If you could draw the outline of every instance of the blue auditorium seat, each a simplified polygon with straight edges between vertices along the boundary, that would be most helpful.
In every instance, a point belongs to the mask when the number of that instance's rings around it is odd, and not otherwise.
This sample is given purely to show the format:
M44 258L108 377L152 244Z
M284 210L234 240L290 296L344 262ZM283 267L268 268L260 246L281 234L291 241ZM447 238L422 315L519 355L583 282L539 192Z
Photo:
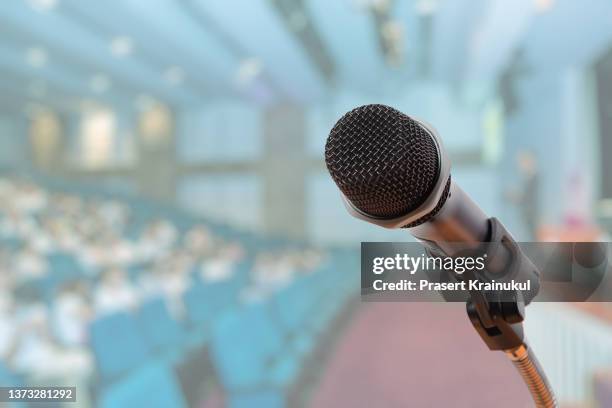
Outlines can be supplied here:
M69 254L61 252L56 252L49 255L48 256L49 265L53 273L59 273L65 276L76 277L82 277L85 273L84 269L77 259L73 256Z
M143 336L148 345L149 349L155 352L167 352L180 349L183 345L186 339L186 333L184 327L174 318L170 314L164 299L158 298L149 301L140 307L138 314L138 320L140 329L142 330Z
M18 238L12 237L0 237L0 248L2 248L7 249L12 251L16 251L24 245L22 240Z
M51 300L59 288L65 283L86 278L86 274L84 269L77 259L71 255L65 253L57 252L47 256L49 264L49 273L44 277L32 283L45 299Z
M242 284L240 280L231 279L226 281L213 283L207 283L196 279L195 283L186 293L184 299L188 319L193 326L200 327L208 327L211 323L223 310L232 305L235 304L238 293Z
M135 263L137 264L132 264L125 268L127 275L131 282L138 282L139 278L146 273L150 272L151 267L151 263Z
M285 390L295 382L300 372L301 361L297 355L290 353L284 342L284 335L270 318L268 304L256 303L229 311L214 323L211 339L211 354L220 379L224 387L230 393L232 401L241 401L230 406L260 406L253 402L249 405L250 397L259 402L262 397L261 392L266 392L265 400L283 401Z
M288 342L290 342L294 350L301 354L305 354L311 351L314 347L314 336L315 332L312 329L312 322L316 317L317 311L316 306L320 305L320 300L315 289L308 279L303 278L295 281L290 286L279 292L274 296L271 306L273 316L283 332Z
M21 377L14 373L0 360L0 386L5 387L15 387L23 385L23 381Z
M179 384L171 369L165 365L160 363L153 363L145 365L129 374L128 376L102 391L97 405L101 408L145 407L150 408L182 408L187 406Z
M90 328L90 340L100 374L104 381L112 380L144 363L150 355L150 351L138 327L136 319L128 313L117 313L102 317L93 322Z

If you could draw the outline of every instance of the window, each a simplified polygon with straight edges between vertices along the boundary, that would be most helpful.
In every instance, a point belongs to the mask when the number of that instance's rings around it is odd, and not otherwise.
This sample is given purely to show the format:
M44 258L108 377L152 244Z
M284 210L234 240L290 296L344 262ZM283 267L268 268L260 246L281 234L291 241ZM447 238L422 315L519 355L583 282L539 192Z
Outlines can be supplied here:
M80 154L80 164L88 168L96 168L108 166L114 162L114 158L116 143L115 125L116 126L114 114L110 110L102 109L85 112L81 123Z

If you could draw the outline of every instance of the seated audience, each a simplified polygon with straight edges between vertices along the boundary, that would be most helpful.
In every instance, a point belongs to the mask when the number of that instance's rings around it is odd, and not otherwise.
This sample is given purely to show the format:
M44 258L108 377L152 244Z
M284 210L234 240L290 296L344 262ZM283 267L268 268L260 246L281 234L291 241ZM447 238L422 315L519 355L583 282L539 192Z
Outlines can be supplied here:
M130 282L123 269L117 267L113 267L104 272L98 284L94 290L94 302L95 314L100 315L109 314L120 311L130 311L135 309L139 303L139 299L137 291Z

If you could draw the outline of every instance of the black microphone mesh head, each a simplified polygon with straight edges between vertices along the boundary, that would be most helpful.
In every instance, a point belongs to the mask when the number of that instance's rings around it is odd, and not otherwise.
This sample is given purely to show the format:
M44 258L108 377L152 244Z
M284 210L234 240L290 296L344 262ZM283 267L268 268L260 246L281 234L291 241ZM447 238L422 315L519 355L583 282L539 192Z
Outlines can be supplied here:
M402 216L414 210L425 201L434 188L440 171L438 150L432 135L417 122L393 108L382 105L366 105L348 112L335 125L331 131L326 144L325 157L327 167L333 179L347 199L358 209L368 215L380 218L392 218Z

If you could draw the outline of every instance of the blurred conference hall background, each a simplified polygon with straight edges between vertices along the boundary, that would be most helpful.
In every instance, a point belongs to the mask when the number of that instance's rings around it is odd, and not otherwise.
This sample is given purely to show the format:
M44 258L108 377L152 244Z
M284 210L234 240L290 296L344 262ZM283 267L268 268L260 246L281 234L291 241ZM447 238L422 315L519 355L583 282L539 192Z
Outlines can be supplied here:
M384 103L432 123L438 130L452 159L453 177L489 215L498 217L520 241L609 241L612 223L612 3L607 0L175 0L144 1L17 0L0 3L0 386L77 385L78 403L65 406L236 407L342 407L399 406L508 407L530 406L528 393L505 357L489 352L472 329L461 304L359 303L359 242L364 241L403 241L411 239L405 231L384 230L349 217L325 168L322 152L329 129L344 112L363 103ZM540 304L527 308L527 333L564 407L612 407L612 309L606 304Z

